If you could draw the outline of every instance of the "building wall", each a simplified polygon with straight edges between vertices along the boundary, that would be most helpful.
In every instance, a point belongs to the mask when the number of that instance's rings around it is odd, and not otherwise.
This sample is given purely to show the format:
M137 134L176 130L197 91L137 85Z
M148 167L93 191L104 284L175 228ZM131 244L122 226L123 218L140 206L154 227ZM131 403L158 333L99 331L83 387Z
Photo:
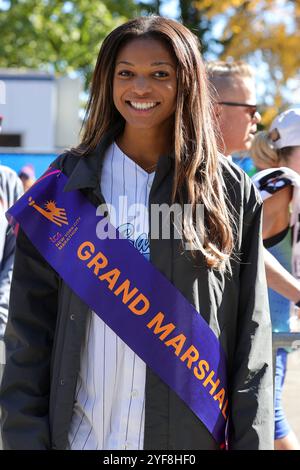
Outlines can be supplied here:
M21 145L24 149L49 151L57 147L63 148L77 144L80 125L79 118L79 96L81 89L81 83L79 79L61 78L56 80L53 75L30 71L23 73L13 70L5 69L0 71L0 83L5 86L5 103L0 101L0 113L3 117L2 134L21 134Z
M79 110L79 97L82 90L82 83L80 79L71 79L67 77L61 77L56 82L56 96L57 102L55 126L55 146L59 148L63 148L76 145L78 141L80 129Z

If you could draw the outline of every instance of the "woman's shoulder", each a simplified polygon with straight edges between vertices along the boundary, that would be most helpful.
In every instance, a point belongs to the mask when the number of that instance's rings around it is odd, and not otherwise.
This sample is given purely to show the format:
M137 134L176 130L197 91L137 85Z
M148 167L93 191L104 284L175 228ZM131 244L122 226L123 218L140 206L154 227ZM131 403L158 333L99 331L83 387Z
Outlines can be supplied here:
M75 151L73 149L69 149L67 150L66 150L62 153L52 162L50 166L57 169L61 170L62 172L68 176L70 175L82 157Z

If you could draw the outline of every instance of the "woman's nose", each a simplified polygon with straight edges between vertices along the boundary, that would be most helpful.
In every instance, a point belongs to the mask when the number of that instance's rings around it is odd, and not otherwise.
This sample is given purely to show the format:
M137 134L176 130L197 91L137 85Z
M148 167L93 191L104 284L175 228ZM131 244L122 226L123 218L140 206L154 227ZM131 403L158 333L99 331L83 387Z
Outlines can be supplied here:
M141 77L136 77L133 84L134 91L137 93L143 94L150 91L151 89L151 87L148 79L145 77L139 76Z

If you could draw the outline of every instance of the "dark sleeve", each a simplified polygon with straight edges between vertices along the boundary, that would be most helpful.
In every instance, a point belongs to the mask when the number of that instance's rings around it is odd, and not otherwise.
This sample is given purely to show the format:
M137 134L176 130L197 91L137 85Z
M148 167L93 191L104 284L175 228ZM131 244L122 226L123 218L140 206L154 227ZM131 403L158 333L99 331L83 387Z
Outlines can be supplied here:
M10 302L8 322L5 334L6 360L0 396L2 411L2 434L4 449L47 449L51 447L50 442L48 412L49 412L50 372L50 362L57 312L58 282L57 274L43 259L21 229L17 238Z
M274 437L272 350L272 335L265 272L261 231L262 221L262 205L259 195L245 174L245 193L243 231L241 244L239 317L234 361L231 380L231 404L229 424L229 448L235 450L273 449Z

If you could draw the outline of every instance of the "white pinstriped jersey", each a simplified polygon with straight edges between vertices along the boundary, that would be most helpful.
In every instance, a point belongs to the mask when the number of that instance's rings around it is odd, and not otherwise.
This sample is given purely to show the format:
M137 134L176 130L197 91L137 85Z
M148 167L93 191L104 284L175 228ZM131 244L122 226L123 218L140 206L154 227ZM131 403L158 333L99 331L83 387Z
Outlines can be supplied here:
M69 435L69 449L97 449L102 450L125 449L137 450L143 448L144 434L145 386L146 365L95 313L91 311L88 318L85 342L82 349L80 371L78 379L73 413ZM148 206L149 194L154 177L154 173L149 174L137 165L121 151L117 145L113 144L107 151L104 160L101 178L101 187L106 202L115 208L115 217L110 209L112 223L119 228L120 232L147 257L149 257L149 247L148 232L149 228L147 212L140 209ZM126 200L119 201L120 196L127 196L127 205L130 209L126 214Z

